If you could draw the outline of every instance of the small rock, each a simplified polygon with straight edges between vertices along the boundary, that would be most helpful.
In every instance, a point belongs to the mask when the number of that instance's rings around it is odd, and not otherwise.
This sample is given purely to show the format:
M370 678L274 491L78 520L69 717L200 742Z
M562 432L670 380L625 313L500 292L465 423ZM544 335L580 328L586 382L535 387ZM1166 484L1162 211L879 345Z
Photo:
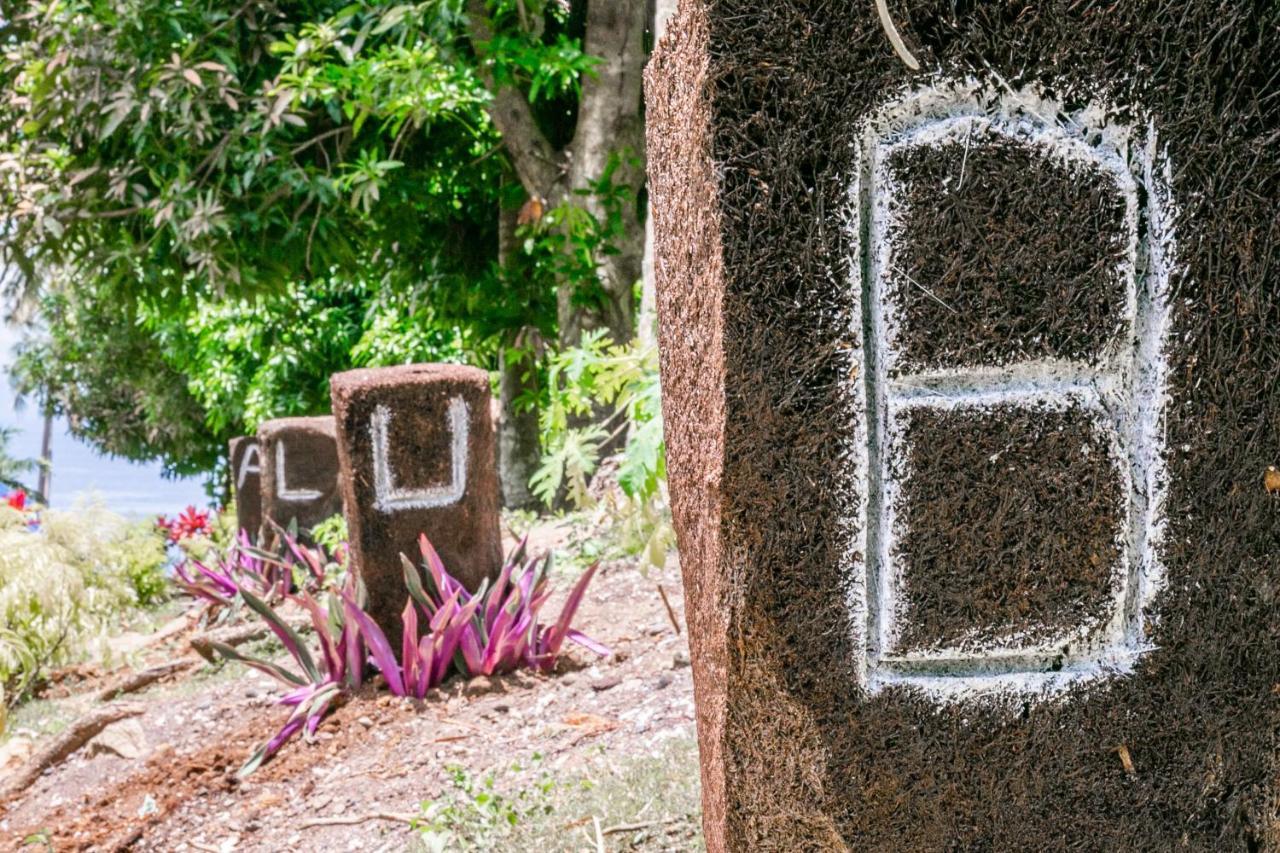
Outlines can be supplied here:
M680 651L673 656L673 668L682 668L690 665L690 659L687 653Z
M366 716L362 716L357 719L358 723L367 729L373 727L374 721L370 717Z
M496 689L496 685L492 679L486 676L476 676L466 683L462 694L468 697L474 697L483 695L492 692Z
M610 663L615 665L623 663L630 659L630 654L627 650L615 649L610 656Z
M494 713L504 714L510 712L510 707L505 704L499 704L493 707Z
M597 692L605 691L613 688L621 684L622 680L620 676L613 675L600 678L593 681L590 684L591 689Z
M91 757L106 753L113 754L126 759L136 759L150 751L146 735L140 722L135 719L126 719L108 727L88 743L87 754Z
M0 776L4 776L9 772L22 766L31 756L33 749L33 742L31 738L19 736L14 736L0 748Z
M664 673L659 676L655 685L657 689L663 689L669 686L673 680L672 676L666 673Z
M533 674L525 670L518 670L507 677L508 681L518 688L530 688L539 685L539 679Z

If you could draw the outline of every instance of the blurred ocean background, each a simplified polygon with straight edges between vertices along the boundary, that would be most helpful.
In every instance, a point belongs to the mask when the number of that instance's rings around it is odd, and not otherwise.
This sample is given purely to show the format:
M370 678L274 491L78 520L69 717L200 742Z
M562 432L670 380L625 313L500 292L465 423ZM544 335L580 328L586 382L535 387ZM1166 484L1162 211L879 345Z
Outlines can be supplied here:
M203 507L209 503L200 478L175 480L162 477L160 464L140 464L101 455L68 434L66 420L61 417L53 423L51 505L58 509L71 509L78 501L97 498L114 511L131 516L175 514L188 505ZM17 331L0 322L0 425L18 429L9 447L10 454L19 458L39 458L43 420L36 401L30 400L19 410L8 374L14 347L21 337ZM34 471L28 478L34 486L38 476Z

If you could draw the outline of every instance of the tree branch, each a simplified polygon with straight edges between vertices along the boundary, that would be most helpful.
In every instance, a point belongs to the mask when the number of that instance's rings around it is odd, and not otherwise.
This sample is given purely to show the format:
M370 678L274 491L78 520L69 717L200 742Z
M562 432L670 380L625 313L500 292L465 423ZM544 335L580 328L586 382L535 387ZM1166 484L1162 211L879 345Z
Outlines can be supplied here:
M493 27L486 10L484 0L467 0L468 34L473 48L480 59L479 70L482 80L493 96L487 112L501 134L521 183L531 196L544 197L560 177L560 157L535 122L528 100L519 90L512 87L498 87L492 72L484 62L484 50L493 38Z

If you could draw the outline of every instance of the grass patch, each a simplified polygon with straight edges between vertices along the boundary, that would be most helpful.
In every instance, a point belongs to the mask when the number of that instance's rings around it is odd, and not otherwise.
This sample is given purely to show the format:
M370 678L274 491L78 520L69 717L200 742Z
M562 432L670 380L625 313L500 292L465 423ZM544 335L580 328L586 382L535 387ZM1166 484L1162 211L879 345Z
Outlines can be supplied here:
M510 849L561 851L596 849L598 831L607 850L652 851L698 851L706 849L701 834L700 791L696 742L686 738L669 741L652 756L615 756L600 748L588 756L587 763L563 779L550 773L537 753L526 763L476 777L461 768L450 768L450 786L441 797L422 803L423 818L415 827L421 835L410 850L425 851Z
M11 710L4 733L0 737L0 743L6 742L10 737L19 734L41 738L60 733L75 719L82 713L86 704L84 697L74 696L58 699L33 699L25 702Z

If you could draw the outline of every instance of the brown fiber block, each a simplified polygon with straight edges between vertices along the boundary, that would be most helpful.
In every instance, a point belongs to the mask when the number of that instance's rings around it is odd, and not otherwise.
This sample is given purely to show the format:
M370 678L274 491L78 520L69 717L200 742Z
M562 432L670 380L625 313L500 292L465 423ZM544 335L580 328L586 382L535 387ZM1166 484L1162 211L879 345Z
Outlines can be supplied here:
M259 440L251 436L243 436L232 439L229 444L230 467L237 512L237 530L246 532L253 542L258 541L262 524L261 462Z
M296 520L301 541L311 544L309 529L343 510L334 422L331 416L278 418L259 424L258 435L261 457L262 518L286 528ZM271 534L264 531L265 540L271 540Z
M348 514L352 565L360 574L368 591L370 611L390 635L397 635L407 595L399 556L405 554L416 564L421 562L418 537L425 532L449 571L473 591L485 578L495 578L501 567L500 508L489 380L484 370L441 363L348 371L331 377L331 386Z
M1264 477L1280 460L1280 219L1280 113L1267 34L1280 27L1280 4L1147 0L1119 4L895 2L885 4L919 70L897 57L874 4L849 0L684 0L647 70L648 164L655 224L659 333L671 496L686 591L709 850L1280 850L1280 504Z

